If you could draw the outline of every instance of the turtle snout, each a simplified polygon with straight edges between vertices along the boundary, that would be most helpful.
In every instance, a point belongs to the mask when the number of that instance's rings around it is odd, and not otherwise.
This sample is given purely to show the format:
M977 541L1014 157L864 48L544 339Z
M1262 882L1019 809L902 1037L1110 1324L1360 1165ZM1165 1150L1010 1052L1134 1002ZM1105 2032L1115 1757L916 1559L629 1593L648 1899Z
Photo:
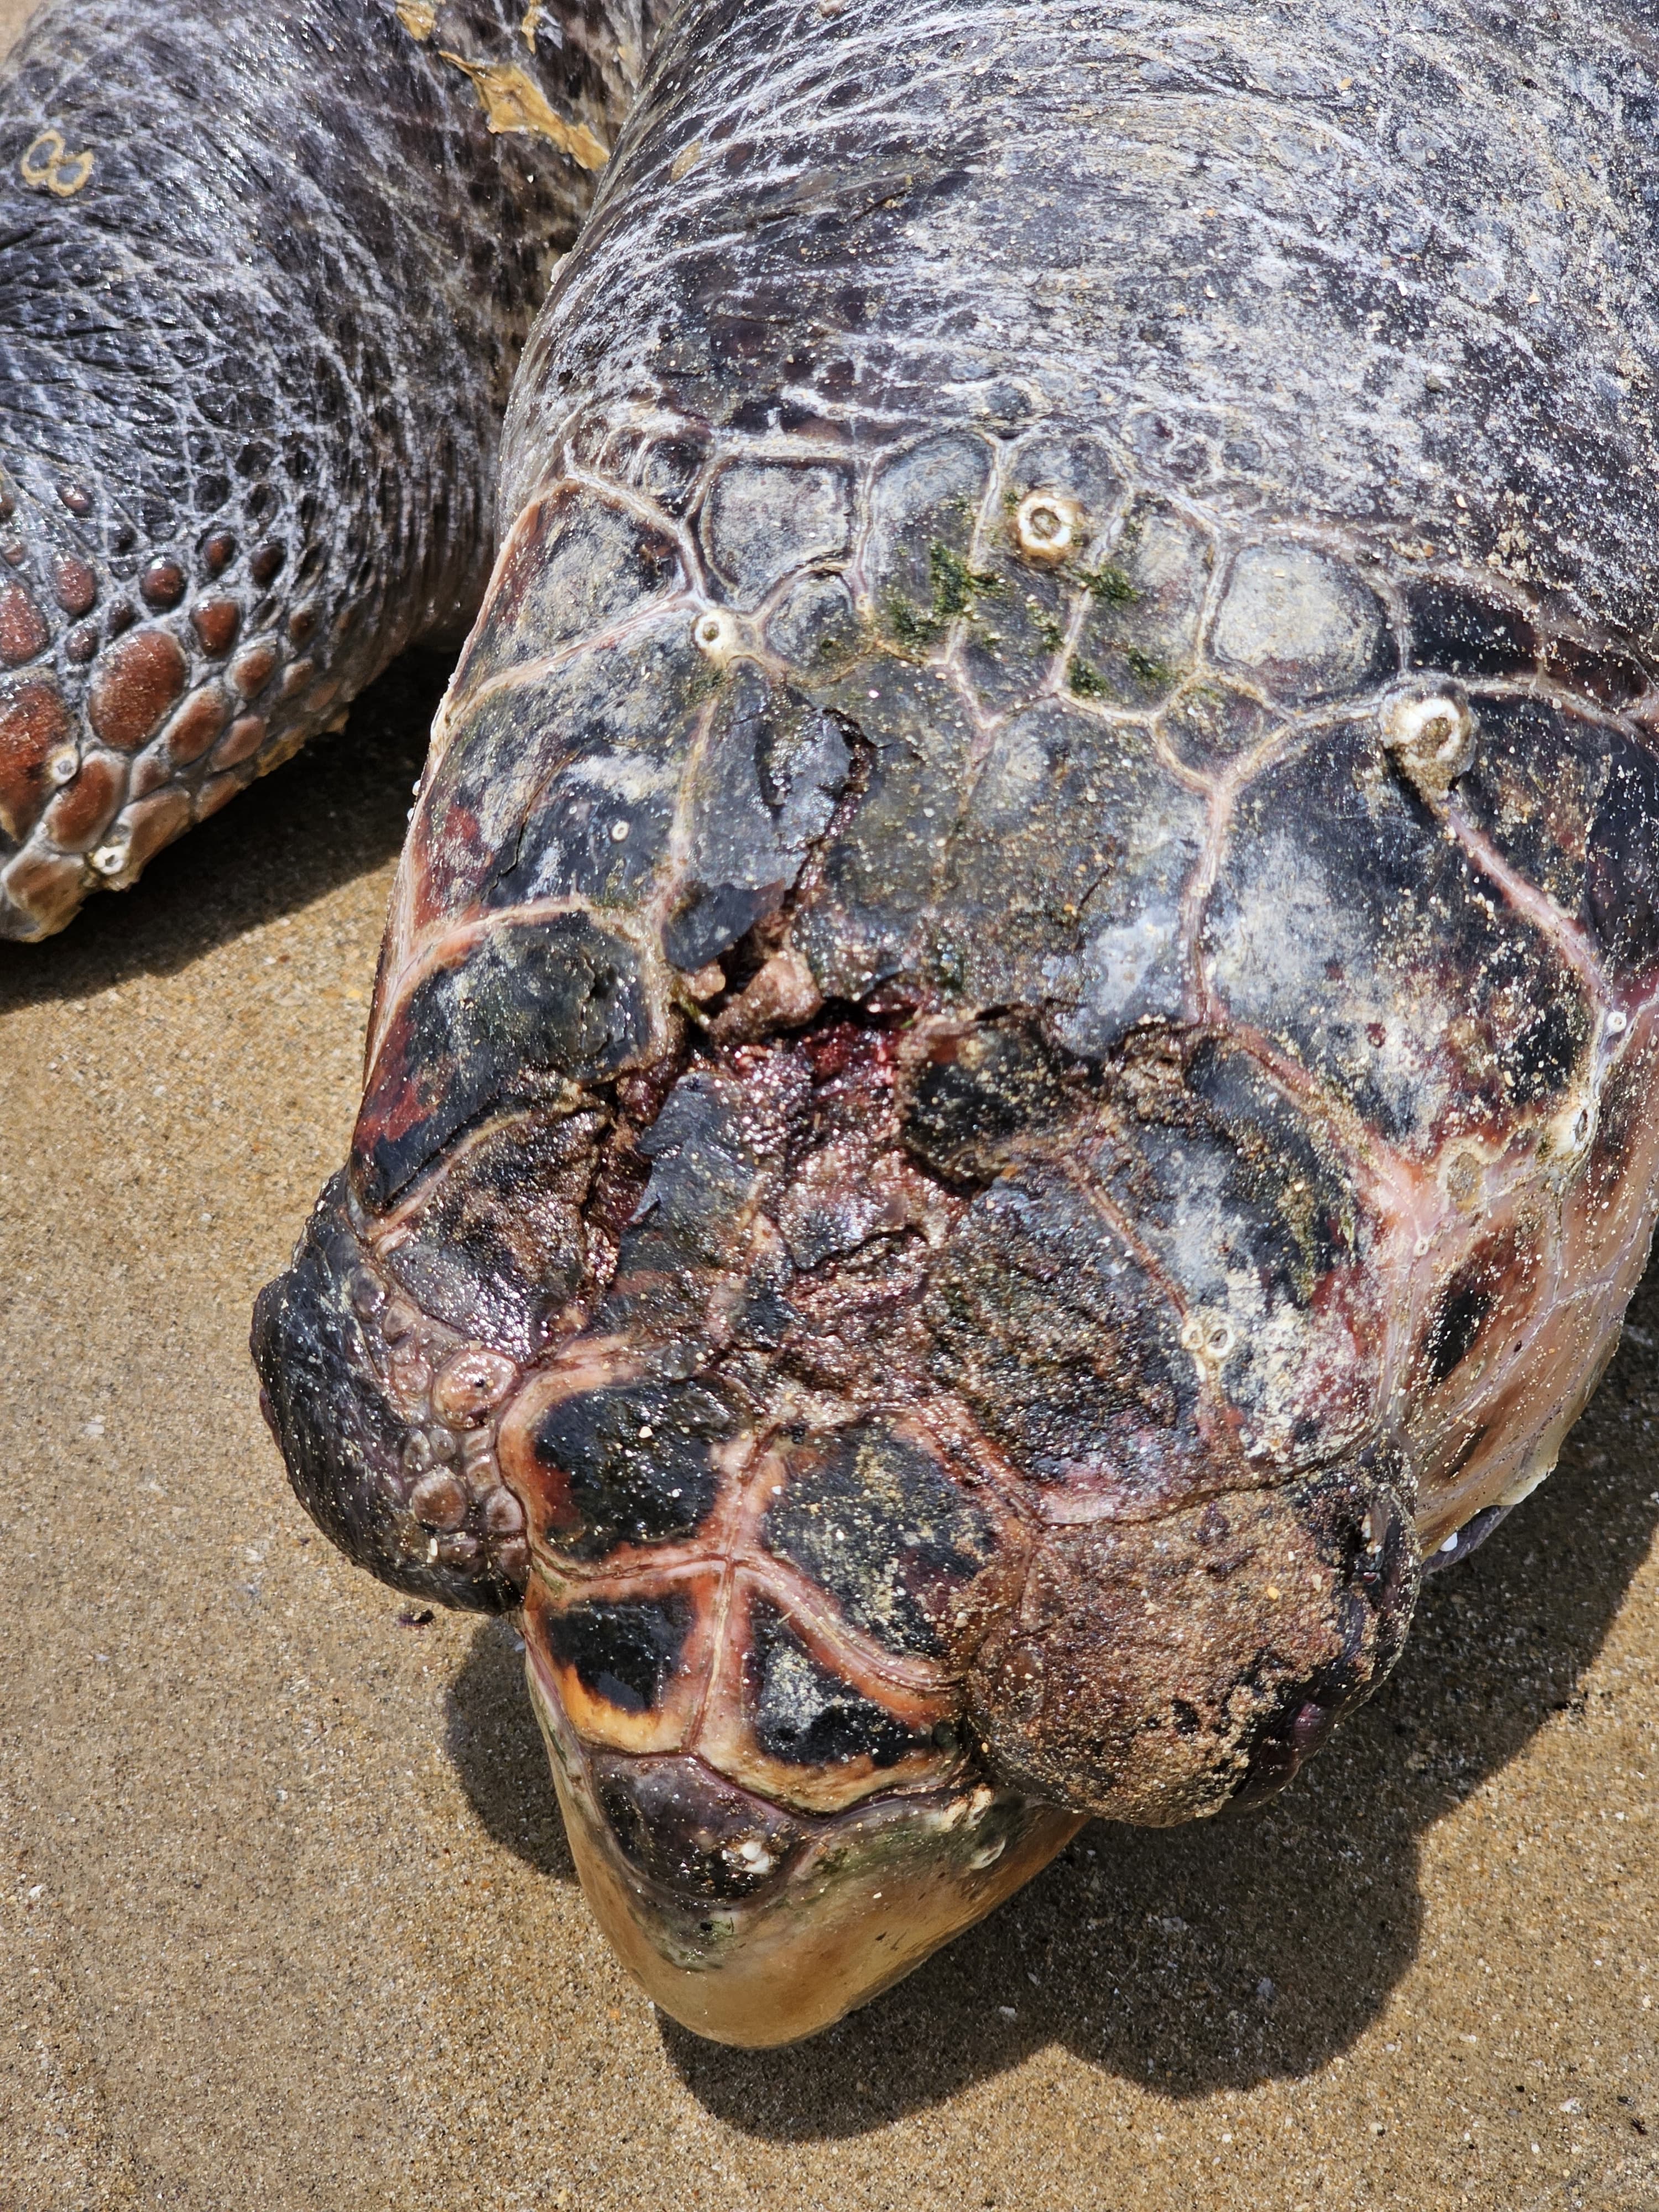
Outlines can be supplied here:
M261 1403L301 1504L346 1555L398 1590L454 1607L492 1613L511 1609L521 1597L528 1567L521 1508L495 1475L489 1429L479 1418L517 1376L512 1362L484 1347L465 1347L433 1376L416 1316L387 1291L353 1224L345 1176L333 1178L312 1215L289 1270L262 1292L255 1307L251 1349L262 1381ZM426 1418L412 1411L411 1385Z

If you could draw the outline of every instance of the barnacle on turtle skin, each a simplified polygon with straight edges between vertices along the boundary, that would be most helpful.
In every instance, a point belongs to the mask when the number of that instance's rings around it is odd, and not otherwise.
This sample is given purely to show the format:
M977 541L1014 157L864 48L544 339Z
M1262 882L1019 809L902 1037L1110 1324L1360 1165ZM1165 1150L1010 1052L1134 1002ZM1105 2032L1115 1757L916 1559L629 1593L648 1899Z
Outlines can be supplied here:
M1630 8L1525 9L1526 53L1473 8L1413 30L1410 128L1356 0L1273 13L1216 0L1170 12L945 0L690 0L663 32L586 226L528 341L501 443L501 550L435 731L392 901L351 1157L255 1320L270 1414L301 1498L352 1555L403 1589L520 1613L531 1682L586 1890L623 1955L662 2006L705 2034L759 2044L808 2033L869 1996L1026 1879L1091 1814L1152 1824L1217 1814L1280 1787L1395 1661L1425 1558L1449 1564L1542 1478L1605 1360L1650 1234L1659 1182L1659 777L1648 635L1659 559L1653 423L1612 397L1659 367L1643 320L1645 143L1584 179L1607 281L1544 299L1507 274L1570 246L1548 133L1601 143L1607 82L1653 75L1652 34ZM514 97L459 42L492 130L574 148L576 118L623 105L651 21L610 76L574 63ZM538 9L587 55L618 10ZM1363 186L1327 151L1367 132ZM427 7L394 11L427 66Z

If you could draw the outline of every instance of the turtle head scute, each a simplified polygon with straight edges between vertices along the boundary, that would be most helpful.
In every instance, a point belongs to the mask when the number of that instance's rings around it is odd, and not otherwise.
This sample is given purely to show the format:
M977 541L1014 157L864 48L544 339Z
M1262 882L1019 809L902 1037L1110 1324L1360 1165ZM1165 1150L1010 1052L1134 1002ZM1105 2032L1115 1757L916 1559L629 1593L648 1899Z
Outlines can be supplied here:
M307 1226L289 1269L260 1293L254 1315L251 1349L263 1383L261 1401L297 1497L320 1528L349 1558L401 1592L456 1608L490 1613L506 1612L520 1601L526 1572L521 1516L507 1492L469 1482L467 1468L434 1455L431 1431L405 1419L386 1382L387 1326L396 1328L392 1305L353 1226L344 1175L331 1181Z
M1098 1522L1053 1531L1036 1548L1022 1602L986 1641L969 1686L971 1711L1000 1777L1034 1795L1109 1819L1161 1826L1261 1800L1287 1783L1346 1712L1370 1695L1391 1669L1403 1644L1420 1572L1416 1540L1396 1484L1374 1466L1271 1490L1229 1493L1149 1522Z

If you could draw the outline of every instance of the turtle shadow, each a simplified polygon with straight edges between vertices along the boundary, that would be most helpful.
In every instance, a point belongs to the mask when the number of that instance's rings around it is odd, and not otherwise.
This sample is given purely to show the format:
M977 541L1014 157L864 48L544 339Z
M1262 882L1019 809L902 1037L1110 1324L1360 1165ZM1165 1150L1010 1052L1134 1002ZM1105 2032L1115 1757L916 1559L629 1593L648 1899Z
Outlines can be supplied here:
M210 951L386 863L402 847L412 783L424 760L430 726L451 665L449 659L416 651L405 654L357 698L343 732L313 741L290 763L155 859L131 891L93 896L64 933L38 945L0 945L0 1001L20 1005L82 998L143 975L177 974Z
M571 1882L577 1878L548 1766L547 1754L525 1684L522 1641L505 1620L482 1622L446 1694L445 1751L474 1812L492 1839L541 1874Z
M665 2056L713 2115L744 2131L779 2141L848 2138L940 2102L1059 2042L1093 2064L1182 2100L1319 2071L1371 2027L1417 1954L1422 1933L1421 1841L1428 1829L1522 1751L1542 1726L1582 1726L1588 1705L1582 1683L1659 1528L1648 1434L1659 1420L1659 1267L1632 1303L1624 1346L1568 1444L1557 1474L1463 1565L1426 1583L1407 1653L1393 1679L1291 1789L1256 1812L1168 1832L1095 1823L1016 1898L877 2001L803 2045L754 2052L707 2043L659 2014ZM491 1837L540 1871L568 1881L574 1871L510 1627L483 1624L450 1688L448 1752L467 1796Z

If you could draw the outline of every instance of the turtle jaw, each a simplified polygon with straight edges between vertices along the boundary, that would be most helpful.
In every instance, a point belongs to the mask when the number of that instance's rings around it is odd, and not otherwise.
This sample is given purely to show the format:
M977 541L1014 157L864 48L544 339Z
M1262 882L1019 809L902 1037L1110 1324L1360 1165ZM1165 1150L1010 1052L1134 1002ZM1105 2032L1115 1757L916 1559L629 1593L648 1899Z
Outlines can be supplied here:
M630 1972L659 2008L703 2039L749 2048L780 2046L811 2036L873 1998L1027 1883L1074 1835L1086 1817L984 1785L880 1796L827 1820L799 1820L724 1782L695 1758L611 1761L608 1775L575 1737L532 1634L526 1643L526 1673L580 1879L591 1911ZM661 1838L664 1796L677 1798L679 1832L697 1828L702 1842L738 1870L735 1882L710 1881L704 1855L681 1856L677 1881L630 1854L623 1836L635 1792L650 1792L653 1803L639 1813ZM744 1814L750 1837L737 1842L737 1817ZM757 1870L744 1881L744 1851Z

